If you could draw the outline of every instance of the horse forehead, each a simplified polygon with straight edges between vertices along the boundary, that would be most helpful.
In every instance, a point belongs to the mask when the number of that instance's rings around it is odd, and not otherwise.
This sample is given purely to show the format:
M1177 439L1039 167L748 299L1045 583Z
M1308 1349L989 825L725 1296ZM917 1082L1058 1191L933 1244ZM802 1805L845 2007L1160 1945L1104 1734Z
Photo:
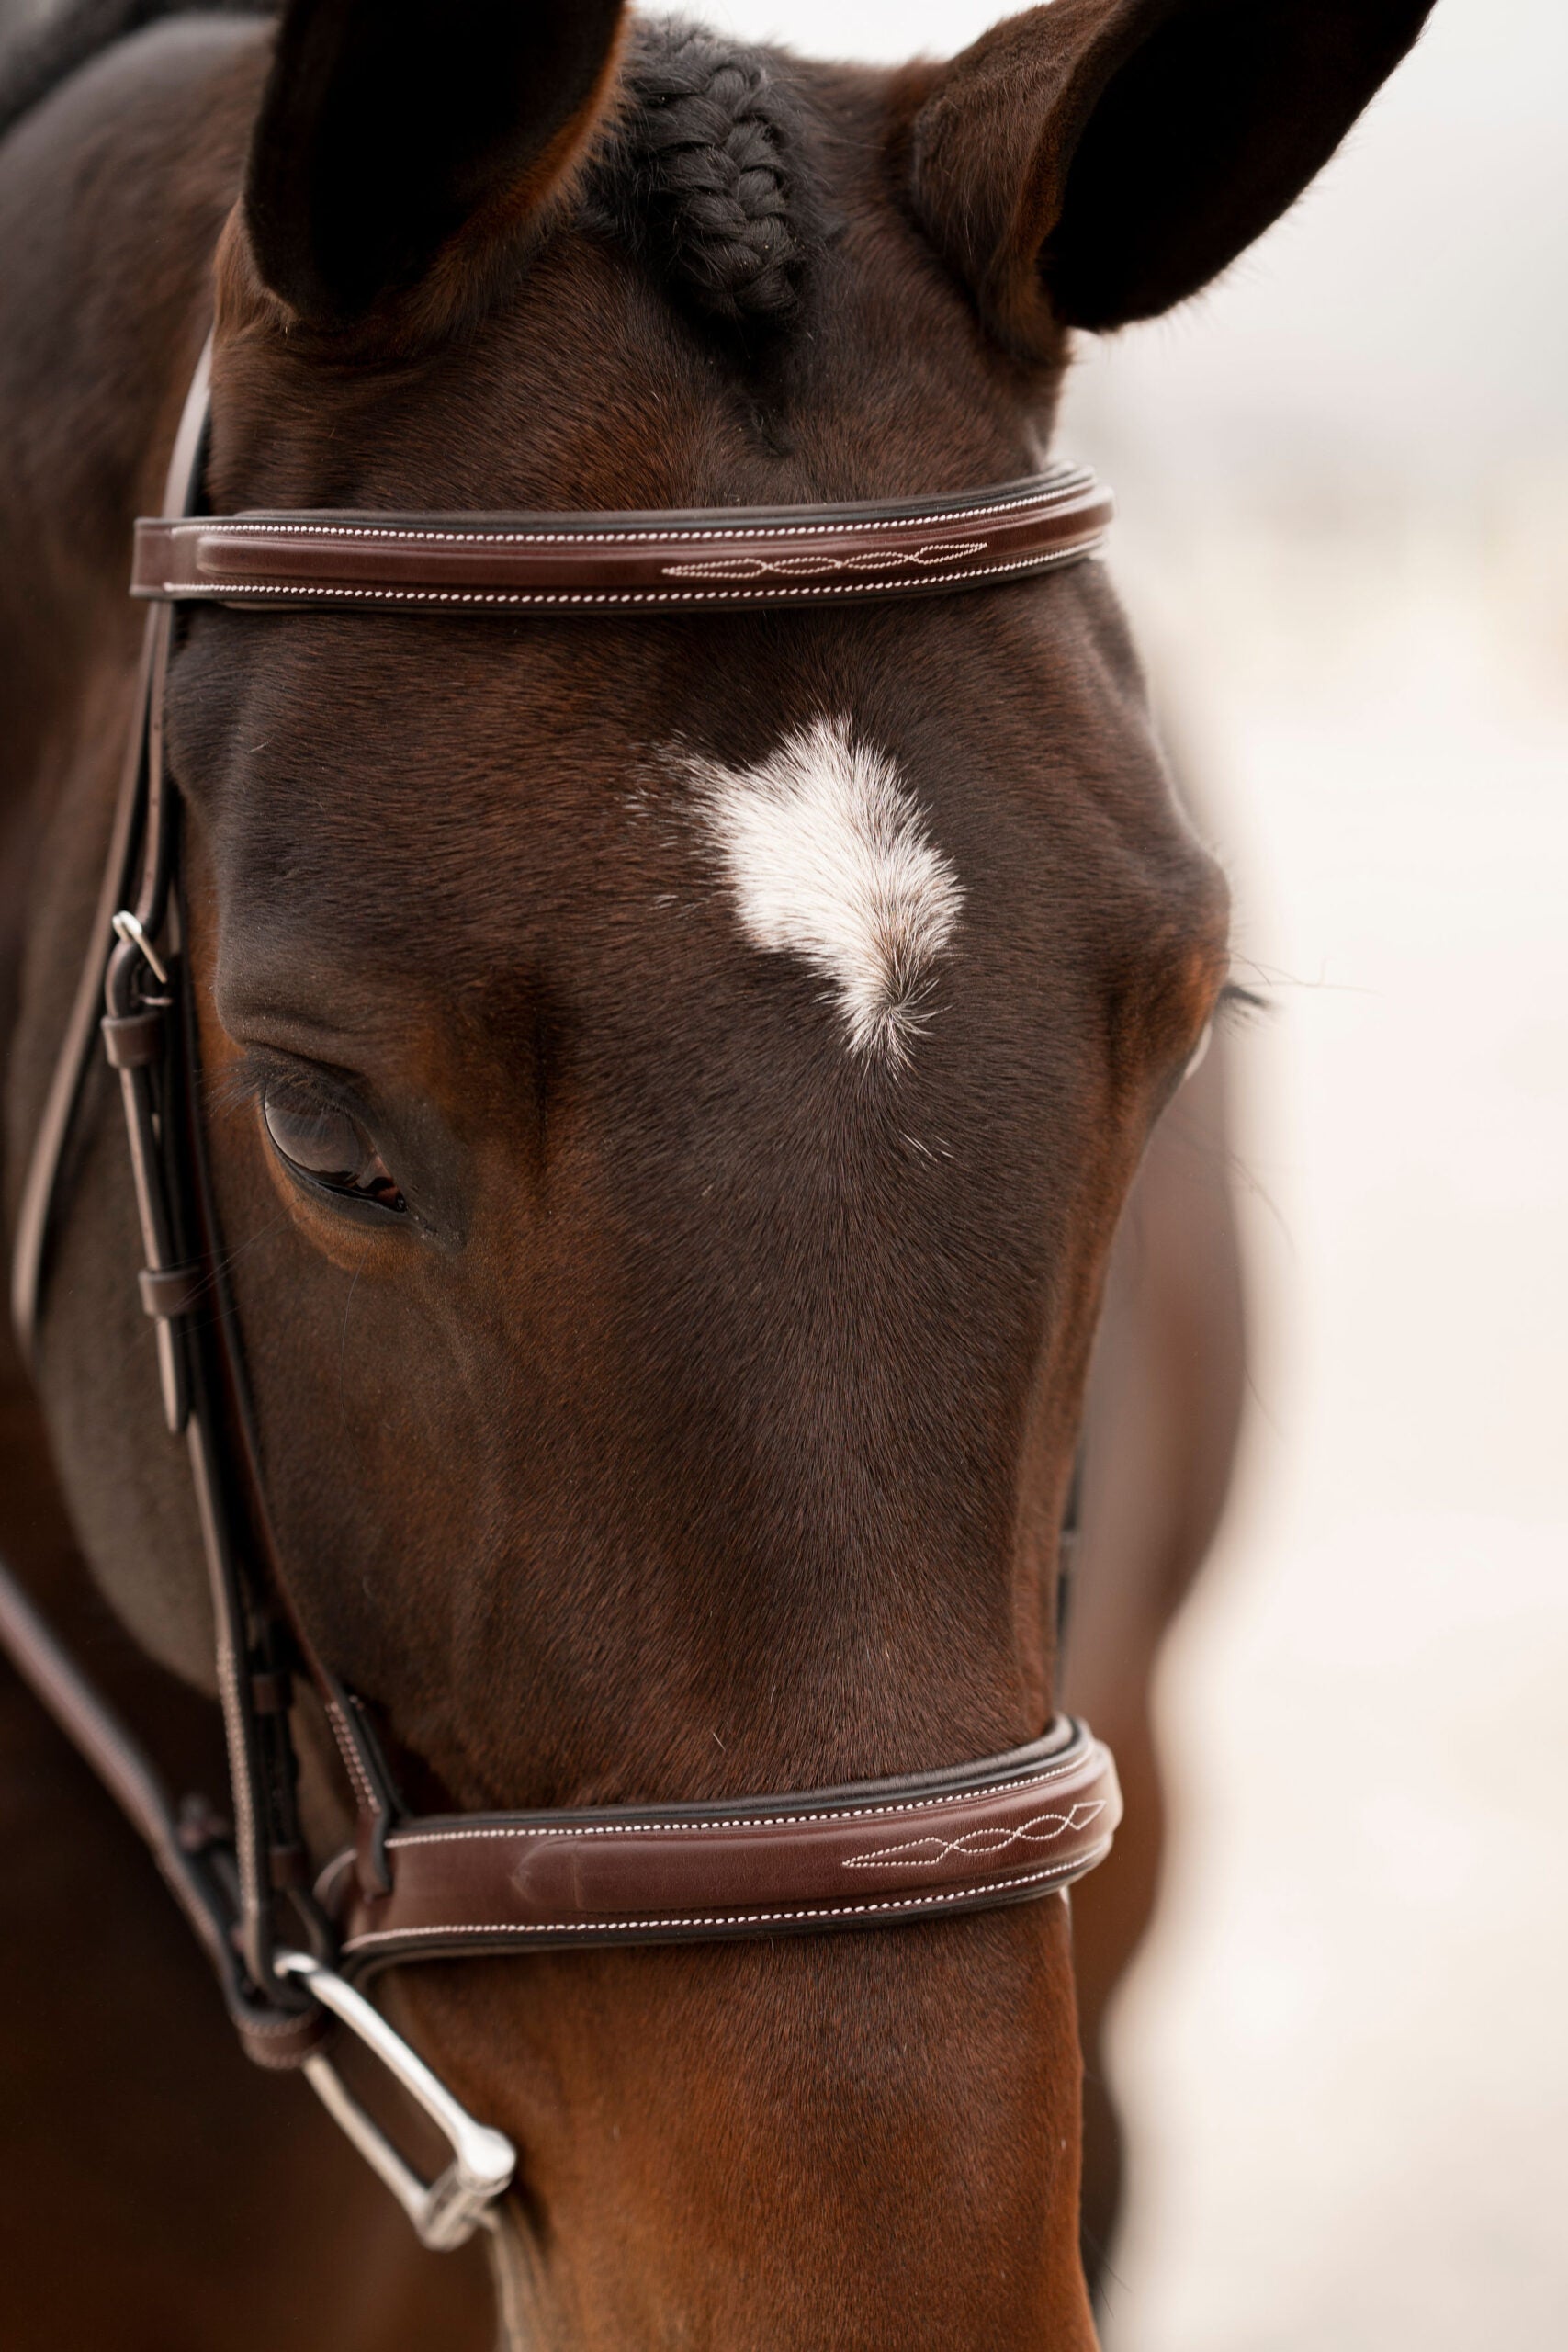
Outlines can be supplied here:
M849 1055L900 1068L931 1014L931 997L982 943L1035 952L1054 892L1067 871L1118 928L1145 894L1129 894L1123 864L1081 819L1066 781L976 746L919 745L841 703L771 728L728 755L696 748L680 733L607 741L553 775L521 743L514 765L465 792L467 762L391 758L365 791L328 755L315 771L275 776L251 763L219 812L217 876L227 940L237 951L287 933L306 964L359 960L464 982L551 970L598 993L652 967L669 983L716 981L715 960L740 978L787 967L812 977ZM1166 828L1152 810L1147 832L1157 842Z
M396 620L333 634L273 616L226 615L192 648L169 711L176 760L211 820L227 943L247 962L264 924L335 987L356 966L429 982L438 1002L458 987L484 1026L486 1003L513 1011L540 981L612 1020L655 997L668 1008L705 989L716 1012L806 1000L781 985L789 971L808 980L839 1054L861 1065L902 1069L961 1001L992 1001L981 975L1000 956L1027 969L1037 1005L1073 944L1060 907L1094 901L1101 934L1136 930L1170 879L1171 816L1145 726L1060 582L1012 616L938 607L921 616L917 646L874 614L855 629L771 645L725 635L709 663L686 664L686 649L626 632L441 635ZM1100 775L1122 779L1109 828Z
M693 749L682 736L628 741L565 791L503 789L477 796L465 820L438 774L335 813L320 808L304 843L299 789L250 788L239 798L239 821L227 829L219 877L235 947L244 949L257 928L299 935L327 924L350 956L389 933L414 968L500 978L552 963L620 980L626 959L654 955L667 974L681 964L681 941L702 913L707 973L715 946L732 967L777 958L815 977L848 1053L900 1067L927 1016L926 1000L936 970L952 961L966 908L965 884L926 806L917 764L846 707L771 728L760 751L727 758Z

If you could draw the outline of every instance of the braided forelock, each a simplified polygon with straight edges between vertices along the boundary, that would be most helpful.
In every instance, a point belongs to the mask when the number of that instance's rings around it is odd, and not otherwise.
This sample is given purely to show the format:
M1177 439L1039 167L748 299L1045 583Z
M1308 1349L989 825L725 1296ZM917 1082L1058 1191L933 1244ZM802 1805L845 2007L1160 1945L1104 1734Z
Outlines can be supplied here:
M623 218L645 250L654 250L688 297L716 315L739 322L783 322L796 309L812 241L802 218L808 207L800 161L795 104L761 52L738 49L678 18L640 23L628 51L624 75L627 104L610 160L621 187Z

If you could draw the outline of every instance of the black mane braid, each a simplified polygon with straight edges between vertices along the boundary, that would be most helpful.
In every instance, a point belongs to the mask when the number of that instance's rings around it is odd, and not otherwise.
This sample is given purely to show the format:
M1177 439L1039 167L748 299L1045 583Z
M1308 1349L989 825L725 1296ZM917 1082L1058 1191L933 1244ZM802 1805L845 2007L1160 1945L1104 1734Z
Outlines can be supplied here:
M629 101L596 173L591 196L608 205L618 235L665 272L674 292L720 318L740 322L784 322L795 311L816 233L809 220L809 177L803 167L798 103L773 74L764 53L739 49L679 18L640 23L627 50L624 81Z

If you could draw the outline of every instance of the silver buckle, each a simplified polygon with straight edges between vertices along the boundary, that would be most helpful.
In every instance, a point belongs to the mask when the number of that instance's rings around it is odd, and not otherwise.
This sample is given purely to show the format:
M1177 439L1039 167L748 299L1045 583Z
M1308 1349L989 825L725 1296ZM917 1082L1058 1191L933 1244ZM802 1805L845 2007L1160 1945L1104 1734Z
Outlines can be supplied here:
M122 910L111 916L111 928L121 942L138 949L161 985L166 988L171 984L169 971L137 915L132 911Z
M277 1975L295 1978L374 2054L444 2135L453 2150L452 2163L433 2181L426 2182L416 2174L346 2087L328 2057L318 2054L305 2060L302 2071L331 2115L402 2205L423 2245L434 2250L454 2250L490 2222L490 2208L512 2182L517 2154L509 2138L472 2118L407 2043L358 1992L337 1973L302 1952L280 1950L273 1961Z

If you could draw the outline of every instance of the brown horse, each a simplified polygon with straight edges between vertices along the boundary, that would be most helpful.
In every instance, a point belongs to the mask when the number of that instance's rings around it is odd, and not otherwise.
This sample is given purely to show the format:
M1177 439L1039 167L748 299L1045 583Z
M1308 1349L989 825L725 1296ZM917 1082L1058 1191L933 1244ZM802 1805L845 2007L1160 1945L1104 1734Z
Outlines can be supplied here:
M282 1561L316 1647L370 1702L406 1784L457 1808L717 1796L915 1770L1030 1739L1052 1713L1057 1543L1114 1230L1137 1178L1095 1393L1073 1693L1122 1750L1133 1832L1077 1914L1089 2031L1150 1905L1159 1822L1145 1709L1150 1657L1223 1497L1235 1409L1239 1328L1215 1060L1149 1143L1226 985L1226 892L1175 805L1111 591L1096 565L958 598L857 610L579 621L202 610L181 626L168 694L214 1183ZM295 0L280 25L123 4L78 10L13 71L0 163L1 1026L13 1208L87 933L130 707L138 625L124 594L132 517L154 510L186 383L215 327L209 505L505 511L779 503L963 491L1027 472L1044 447L1072 334L1158 313L1210 279L1297 195L1418 30L1427 0L1055 0L943 64L875 73L744 51L599 0ZM558 2347L1035 2347L1093 2343L1079 2252L1080 2083L1066 1904L1054 1900L894 1932L404 1967L384 1993L410 2037L523 2153L501 2274L508 2340ZM6 2089L0 2129L0 2272L6 2347L481 2346L495 2325L483 2264L428 2256L300 2086L248 2069L141 1852L29 1699L0 1685ZM162 1424L124 1159L100 1078L75 1125L36 1379L0 1360L0 1545L174 1774L216 1774L210 1631L190 1499ZM1114 2123L1098 2089L1089 2107L1089 2230L1102 2236L1115 2200ZM342 1798L323 1762L304 1791L313 1848L342 1836Z

